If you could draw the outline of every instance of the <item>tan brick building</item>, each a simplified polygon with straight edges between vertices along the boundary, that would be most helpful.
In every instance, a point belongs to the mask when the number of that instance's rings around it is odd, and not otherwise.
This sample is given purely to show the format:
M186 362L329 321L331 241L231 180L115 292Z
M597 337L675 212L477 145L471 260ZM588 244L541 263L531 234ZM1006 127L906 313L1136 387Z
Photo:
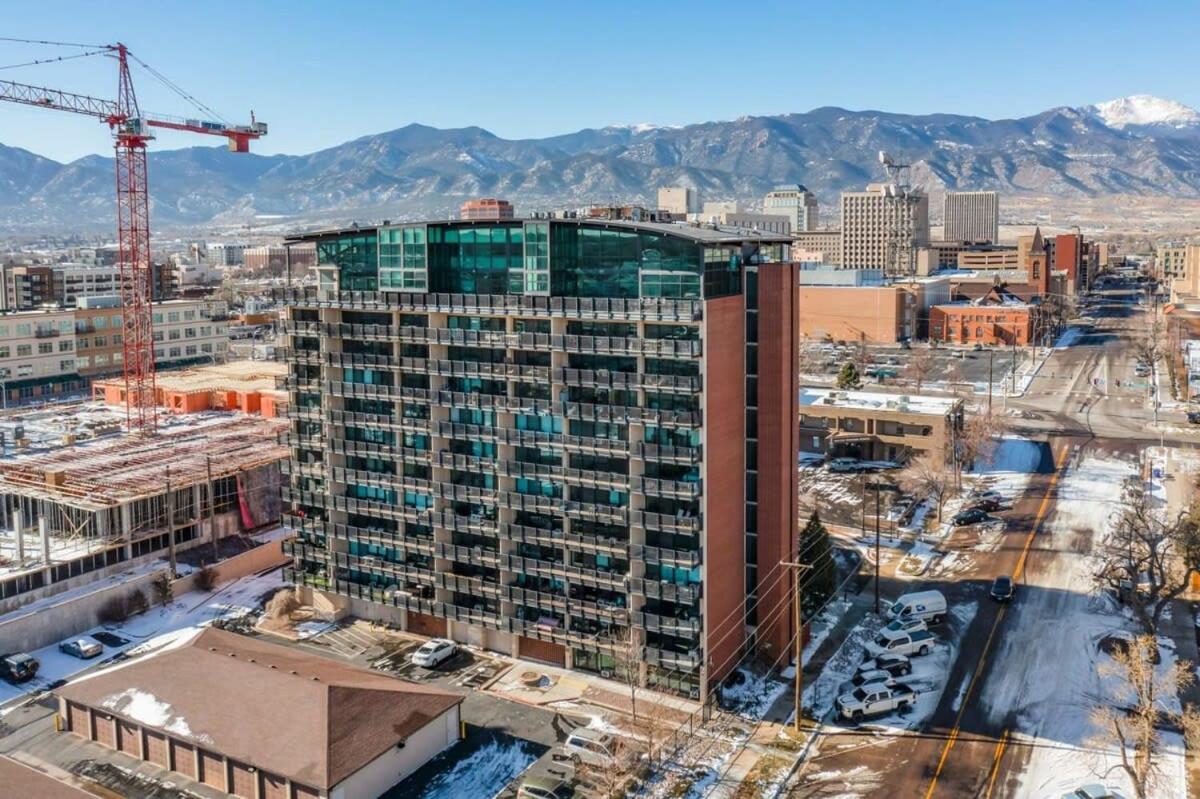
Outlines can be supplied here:
M929 452L949 454L955 432L961 429L963 418L963 401L957 398L899 395L877 392L843 391L805 387L800 390L800 452L830 457L849 457L867 461L888 461L901 464L922 453Z

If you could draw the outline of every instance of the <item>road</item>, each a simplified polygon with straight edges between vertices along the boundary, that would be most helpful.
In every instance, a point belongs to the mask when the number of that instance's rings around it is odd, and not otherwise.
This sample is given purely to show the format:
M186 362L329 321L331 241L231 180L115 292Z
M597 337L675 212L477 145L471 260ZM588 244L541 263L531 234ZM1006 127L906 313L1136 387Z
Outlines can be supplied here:
M1080 515L1079 500L1063 497L1064 474L1084 460L1098 458L1131 465L1145 442L1160 440L1147 399L1146 378L1135 377L1132 335L1145 313L1118 292L1099 308L1085 334L1073 346L1052 352L1022 399L1008 399L1007 412L1014 431L1044 443L1042 467L1006 514L1008 526L994 551L973 554L969 566L948 578L928 580L954 605L978 602L978 610L965 633L937 709L918 732L905 732L866 727L823 735L794 783L790 797L891 796L1017 799L1042 798L1021 782L1037 746L1053 745L1052 731L1063 733L1065 717L1073 714L1072 725L1087 717L1088 707L1061 707L1048 692L1055 683L1055 657L1078 632L1066 628L1088 602L1090 537L1079 535L1069 522ZM999 605L986 599L991 580L998 574L1015 575L1019 594L1012 605ZM1165 419L1172 428L1163 437L1168 446L1195 447L1200 441L1178 413ZM1119 497L1120 480L1113 476L1111 486L1101 486L1102 497ZM883 584L889 597L913 588ZM1069 745L1081 744L1072 728Z

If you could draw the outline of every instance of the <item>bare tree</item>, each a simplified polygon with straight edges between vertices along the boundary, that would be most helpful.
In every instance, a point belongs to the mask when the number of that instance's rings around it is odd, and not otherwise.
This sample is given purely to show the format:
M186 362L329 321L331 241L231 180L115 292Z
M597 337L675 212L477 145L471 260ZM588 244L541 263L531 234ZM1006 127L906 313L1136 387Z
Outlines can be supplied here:
M1104 777L1113 770L1121 770L1129 777L1138 799L1145 799L1160 780L1162 745L1159 729L1164 723L1173 723L1183 730L1187 750L1193 750L1200 742L1200 714L1190 705L1177 714L1168 708L1180 691L1193 681L1190 663L1182 659L1165 668L1158 667L1157 645L1153 637L1143 634L1112 653L1112 661L1100 665L1100 675L1112 678L1117 685L1114 705L1102 704L1094 708L1091 717L1093 729L1090 745L1105 752L1115 751L1120 762L1106 771Z
M901 474L900 482L909 493L931 500L936 504L937 522L941 523L943 506L950 493L954 479L952 470L944 458L937 453L931 451L922 454L911 462Z
M609 746L611 756L602 764L576 760L575 765L576 774L602 799L621 799L630 795L631 784L634 779L637 766L637 750L629 740L622 736L614 736Z
M267 604L266 611L269 618L279 620L289 619L293 613L301 608L301 603L294 590L290 588L284 588L273 595Z
M1136 332L1132 348L1138 362L1150 367L1156 366L1165 357L1167 344L1161 319L1155 315L1149 315L1146 319L1142 329Z
M638 721L637 691L641 686L641 664L644 660L639 635L631 623L623 626L612 626L602 640L602 646L609 650L614 661L613 677L628 687L632 719L636 725Z
M1105 542L1101 563L1094 577L1098 584L1115 592L1127 602L1141 628L1149 635L1156 634L1163 614L1173 601L1188 589L1192 575L1200 569L1200 526L1196 509L1169 515L1159 506L1139 478L1129 478L1123 489L1120 509L1116 514L1112 532Z
M965 420L961 429L956 433L957 461L964 469L970 469L978 462L989 462L994 455L998 440L1003 431L1003 424L1001 418L987 412L969 415Z
M915 384L915 390L919 395L924 384L932 374L936 364L933 352L926 347L913 350L903 370L903 376Z

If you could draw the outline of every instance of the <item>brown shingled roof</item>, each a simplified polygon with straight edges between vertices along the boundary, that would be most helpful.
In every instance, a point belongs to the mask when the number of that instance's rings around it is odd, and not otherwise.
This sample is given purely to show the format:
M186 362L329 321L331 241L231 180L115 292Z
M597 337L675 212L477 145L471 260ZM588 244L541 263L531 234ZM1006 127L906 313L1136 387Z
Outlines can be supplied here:
M463 700L461 696L409 683L368 670L273 643L209 627L186 645L90 675L59 689L58 694L70 701L94 707L304 784L328 790Z

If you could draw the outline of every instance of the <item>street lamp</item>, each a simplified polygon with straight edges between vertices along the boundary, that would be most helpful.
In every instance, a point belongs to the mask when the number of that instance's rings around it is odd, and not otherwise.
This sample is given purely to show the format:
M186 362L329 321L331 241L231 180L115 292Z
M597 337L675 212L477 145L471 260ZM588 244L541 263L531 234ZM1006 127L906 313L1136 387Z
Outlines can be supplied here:
M880 543L879 504L881 492L893 493L900 493L900 489L896 486L889 483L871 481L866 484L866 488L875 491L875 569L874 592L874 606L876 615L880 612L879 581L880 575Z

